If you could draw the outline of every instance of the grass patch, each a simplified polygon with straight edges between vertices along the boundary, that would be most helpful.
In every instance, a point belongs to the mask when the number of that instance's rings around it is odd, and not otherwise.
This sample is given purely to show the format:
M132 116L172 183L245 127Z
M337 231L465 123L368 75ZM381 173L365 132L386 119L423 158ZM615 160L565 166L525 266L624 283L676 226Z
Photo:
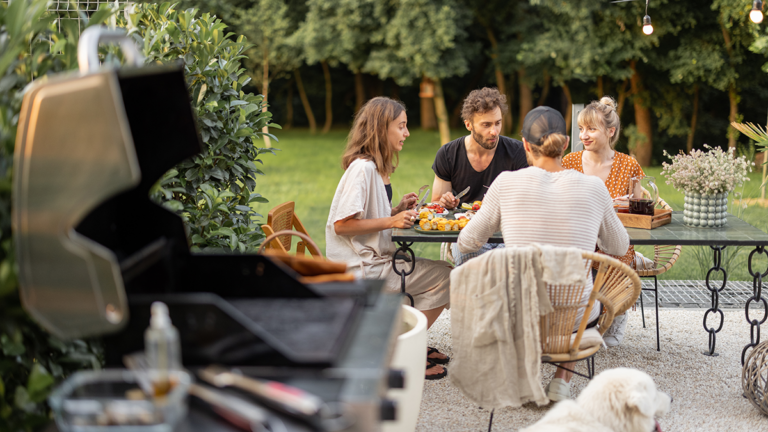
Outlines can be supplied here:
M257 191L269 200L269 204L256 204L255 209L265 217L269 210L276 205L286 201L295 201L297 214L306 227L310 235L323 251L325 250L325 227L332 199L343 172L340 165L340 158L345 146L347 130L334 130L324 135L311 135L305 130L278 131L279 143L274 143L274 147L281 149L277 156L265 155L263 170L267 176L258 178ZM400 155L400 165L391 178L395 204L404 193L415 191L424 184L432 185L434 174L431 169L439 144L439 133L413 130ZM661 279L704 279L707 269L711 266L712 254L709 247L686 247L675 266L668 272L660 276ZM752 249L727 247L724 259L729 280L751 280L746 267L747 256ZM731 207L730 211L761 230L768 232L768 209L756 204L744 208ZM676 210L682 210L684 196L666 183L660 176L661 167L654 167L646 170L646 174L656 176L661 196ZM744 198L760 197L760 173L752 173L744 189ZM417 255L433 259L439 258L439 244L416 244L412 247ZM648 257L653 255L653 247L642 246L636 248ZM764 271L768 265L763 257L755 266Z

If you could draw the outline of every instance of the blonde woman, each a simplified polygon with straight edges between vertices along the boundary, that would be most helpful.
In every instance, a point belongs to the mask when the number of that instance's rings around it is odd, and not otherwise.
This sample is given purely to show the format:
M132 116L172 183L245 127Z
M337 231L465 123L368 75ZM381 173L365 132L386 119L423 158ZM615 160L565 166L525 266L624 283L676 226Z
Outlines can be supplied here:
M409 134L405 109L401 103L385 97L376 97L367 102L356 115L342 159L342 167L345 171L335 193L326 226L326 254L329 259L346 262L351 270L360 278L385 280L385 289L400 292L401 278L393 272L392 261L396 249L391 238L393 228L410 228L418 219L418 214L412 208L416 203L417 194L407 193L396 206L392 208L392 189L390 178L399 161L399 155ZM414 272L406 277L406 290L414 298L414 307L426 315L429 328L439 316L449 301L449 275L451 268L447 262L417 258ZM431 347L428 351L426 379L439 379L447 375L447 370L441 365L448 362L450 358Z
M578 114L579 137L584 145L584 150L568 154L563 160L563 167L575 170L601 179L607 188L612 200L626 195L630 178L644 175L642 168L634 158L626 154L614 150L615 145L618 140L621 127L615 100L609 96L605 96L598 101L593 101ZM620 344L623 339L628 317L624 314L615 318L613 324L604 335L604 339L607 346L615 346ZM631 245L624 255L613 256L631 267L635 268L635 251Z

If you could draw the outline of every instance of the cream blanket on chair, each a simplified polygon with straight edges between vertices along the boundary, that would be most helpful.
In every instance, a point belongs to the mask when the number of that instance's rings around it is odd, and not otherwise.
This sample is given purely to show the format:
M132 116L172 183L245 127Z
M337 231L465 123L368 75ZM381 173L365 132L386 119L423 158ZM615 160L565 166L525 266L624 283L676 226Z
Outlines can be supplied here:
M542 275L541 250L535 246L496 249L471 260L451 272L451 321L454 356L449 376L454 384L473 402L485 408L518 407L531 400L540 406L548 403L541 381L540 316L553 312L544 281L536 275Z

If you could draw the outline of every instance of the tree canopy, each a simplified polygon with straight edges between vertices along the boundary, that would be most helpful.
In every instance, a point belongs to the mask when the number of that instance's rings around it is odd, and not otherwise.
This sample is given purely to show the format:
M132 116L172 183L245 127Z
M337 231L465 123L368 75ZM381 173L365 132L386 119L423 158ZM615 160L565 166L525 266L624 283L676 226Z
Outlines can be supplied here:
M750 0L712 0L707 2L654 0L648 10L655 30L648 36L642 30L645 3L633 2L538 0L388 0L239 0L230 6L237 18L229 21L255 45L250 65L261 64L256 55L261 46L260 35L271 31L269 60L280 89L290 96L297 87L310 125L314 123L309 105L325 100L326 131L334 120L347 124L366 98L382 94L403 99L411 106L418 100L425 123L424 109L438 119L442 143L448 142L448 123L457 128L461 102L470 89L494 85L507 95L510 108L504 115L504 133L516 137L525 114L536 105L546 104L559 108L569 122L572 103L586 103L608 94L616 99L623 126L619 149L633 154L644 166L661 162L663 148L671 152L699 148L705 143L734 147L751 145L728 125L734 121L764 121L768 79L768 35L765 25L749 22ZM279 100L274 113L290 112L291 124L294 100ZM257 82L264 73L255 66L249 68ZM422 91L424 84L434 85L434 93ZM296 71L280 78L277 70ZM306 91L298 73L300 69L306 78ZM221 0L199 0L218 5Z

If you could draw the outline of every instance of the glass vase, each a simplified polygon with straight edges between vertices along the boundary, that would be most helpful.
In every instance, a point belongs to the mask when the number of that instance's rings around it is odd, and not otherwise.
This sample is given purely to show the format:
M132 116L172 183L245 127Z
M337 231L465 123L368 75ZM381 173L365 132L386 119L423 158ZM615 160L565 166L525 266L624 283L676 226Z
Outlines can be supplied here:
M716 228L725 226L727 222L728 191L723 193L709 195L696 193L686 193L684 204L684 216L683 221L685 225L693 227L708 228Z

